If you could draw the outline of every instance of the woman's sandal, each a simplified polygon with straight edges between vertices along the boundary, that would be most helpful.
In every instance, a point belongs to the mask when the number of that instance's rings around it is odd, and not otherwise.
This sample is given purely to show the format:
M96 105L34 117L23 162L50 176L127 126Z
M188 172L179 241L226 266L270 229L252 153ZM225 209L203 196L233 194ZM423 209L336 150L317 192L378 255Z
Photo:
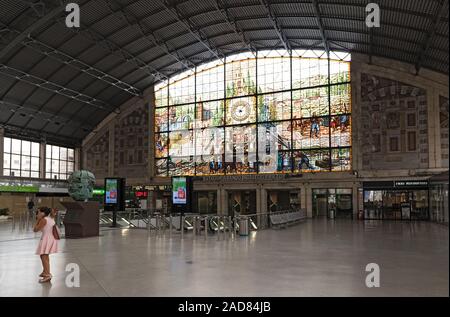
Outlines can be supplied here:
M39 283L43 283L50 282L52 278L52 275L50 274L48 275L44 275L42 279L39 280Z
M40 275L39 273L39 277L44 277L45 275L45 273L43 271Z

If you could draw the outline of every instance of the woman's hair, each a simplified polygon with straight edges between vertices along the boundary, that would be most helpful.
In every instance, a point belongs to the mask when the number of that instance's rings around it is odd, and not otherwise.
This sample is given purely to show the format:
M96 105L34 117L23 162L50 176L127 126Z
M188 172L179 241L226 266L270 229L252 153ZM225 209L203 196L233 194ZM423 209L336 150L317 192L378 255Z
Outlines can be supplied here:
M44 216L48 216L51 212L51 209L47 207L39 207L38 210L40 212L42 212L46 215Z

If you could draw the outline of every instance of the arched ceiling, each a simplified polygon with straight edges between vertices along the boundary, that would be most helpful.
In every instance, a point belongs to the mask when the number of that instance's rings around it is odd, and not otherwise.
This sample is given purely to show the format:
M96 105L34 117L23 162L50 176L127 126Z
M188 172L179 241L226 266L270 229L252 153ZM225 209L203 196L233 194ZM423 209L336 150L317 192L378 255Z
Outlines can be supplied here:
M209 60L222 57L236 52L272 48L307 48L356 52L395 59L415 65L417 71L425 67L448 75L448 0L377 0L381 10L381 28L367 28L365 24L367 0L154 0L0 0L0 124L8 133L43 138L55 143L78 144L101 121L131 97L138 96L154 82ZM69 29L65 24L65 5L71 2L77 2L81 8L81 27Z

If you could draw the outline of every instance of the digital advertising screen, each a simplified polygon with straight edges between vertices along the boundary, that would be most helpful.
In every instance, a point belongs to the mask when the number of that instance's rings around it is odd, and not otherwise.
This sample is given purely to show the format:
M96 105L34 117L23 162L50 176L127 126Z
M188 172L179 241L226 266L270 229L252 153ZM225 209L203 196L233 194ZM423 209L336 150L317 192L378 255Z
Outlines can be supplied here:
M186 177L173 177L172 180L172 200L173 204L180 204L184 205L187 204L187 181Z
M116 179L106 179L105 198L105 203L108 204L117 204L118 202L118 180Z

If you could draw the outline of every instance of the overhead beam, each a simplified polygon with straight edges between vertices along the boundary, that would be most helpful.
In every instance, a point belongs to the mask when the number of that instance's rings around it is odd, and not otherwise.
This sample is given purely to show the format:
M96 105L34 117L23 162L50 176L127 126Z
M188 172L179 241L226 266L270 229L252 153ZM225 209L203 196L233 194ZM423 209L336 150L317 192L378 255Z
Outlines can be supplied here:
M49 57L59 61L60 62L89 75L101 81L117 88L134 96L139 96L143 94L139 89L113 76L104 72L97 68L87 64L80 60L47 44L46 44L30 35L20 44L29 47L38 52ZM5 30L13 34L20 34L20 31L12 28L0 22L0 27Z
M8 134L12 136L15 136L19 138L24 137L31 140L42 141L50 140L58 143L75 147L81 145L82 139L62 136L58 134L50 132L45 132L30 128L25 130L20 126L9 124L0 123L0 127L3 127Z
M37 20L29 26L24 30L3 48L0 52L0 62L2 62L5 57L30 34L37 30L51 20L58 16L64 11L67 4L74 1L72 0L62 0L58 6L53 7L49 8L47 3L44 9L45 14L44 14ZM35 5L35 1L25 1L32 7Z
M290 52L292 51L292 49L288 39L287 38L285 34L279 25L279 24L275 15L270 5L269 0L259 0L261 5L265 7L266 11L267 11L268 17L280 41L285 49L286 50Z
M116 0L104 0L112 13L124 18L129 27L136 27L143 38L147 39L153 46L158 48L162 50L165 54L171 56L178 62L187 70L192 69L196 65L184 57L179 51L175 50L170 50L168 46L164 40L158 38L153 31L145 28L142 21L137 19L137 17L129 11L126 7L122 5ZM119 10L113 10L115 5Z
M209 40L202 32L202 31L195 26L189 19L183 16L177 7L175 2L173 5L170 1L166 0L158 0L163 6L171 15L174 18L183 25L188 32L215 57L223 61L224 60L224 56Z
M238 26L235 20L231 15L228 10L226 0L217 0L213 3L217 11L221 12L225 20L232 28L234 32L240 39L243 45L248 48L249 51L255 54L256 54L256 48L252 45L251 41L246 39L244 32Z
M325 32L325 29L324 29L319 7L318 0L312 0L315 16L317 20L318 25L320 32L321 37L323 42L323 45L328 56L330 51L329 46Z
M53 113L48 112L44 110L37 109L27 104L19 104L12 102L4 100L0 100L0 106L14 113L22 112L26 112L28 116L39 118L47 122L51 121L57 124L65 124L73 122L76 123L81 123L85 126L82 127L88 129L92 129L95 127L90 125L84 124L85 120L76 116L66 116L56 115ZM3 122L7 124L9 122Z
M424 60L427 54L433 40L440 21L444 13L448 12L448 8L445 8L446 2L448 5L448 0L440 0L437 12L434 19L432 24L425 37L425 41L424 41L420 50L417 55L417 61L415 65L416 75L418 75L422 66Z
M113 55L119 57L122 61L126 62L130 62L134 64L137 68L145 72L156 80L168 79L168 77L149 64L127 50L121 47L104 36L91 29L82 23L80 28L69 28L69 30L78 34L84 37L90 41L100 46L108 51ZM65 27L65 23L64 19L57 19L56 22Z
M38 77L14 68L0 63L0 73L7 76L46 90L66 97L94 107L103 110L107 112L111 110L109 106L106 102L93 97L91 97L82 93L65 87L47 80Z

